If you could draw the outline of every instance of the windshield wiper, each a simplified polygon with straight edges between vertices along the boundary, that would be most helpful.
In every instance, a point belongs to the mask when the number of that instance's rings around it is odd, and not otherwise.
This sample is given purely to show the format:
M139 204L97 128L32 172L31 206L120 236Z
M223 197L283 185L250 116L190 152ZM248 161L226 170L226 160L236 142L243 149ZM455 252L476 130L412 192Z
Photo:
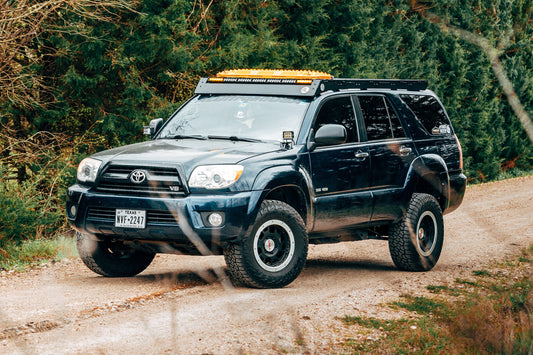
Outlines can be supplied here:
M208 137L201 135L183 135L179 134L181 135L175 135L170 138L175 139L190 139L207 140L208 138Z
M234 141L253 142L265 142L261 140L253 138L246 137L230 136L224 136L208 135L207 138L212 139L220 139Z

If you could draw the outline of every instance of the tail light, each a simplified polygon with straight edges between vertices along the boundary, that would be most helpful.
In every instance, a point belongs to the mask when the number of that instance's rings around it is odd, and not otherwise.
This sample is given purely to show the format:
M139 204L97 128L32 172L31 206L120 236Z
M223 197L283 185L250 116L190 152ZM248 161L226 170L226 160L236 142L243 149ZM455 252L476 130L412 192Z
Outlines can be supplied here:
M463 159L462 148L459 140L457 136L458 135L454 135L456 142L458 147L460 160L460 164L459 166L462 171L463 168Z

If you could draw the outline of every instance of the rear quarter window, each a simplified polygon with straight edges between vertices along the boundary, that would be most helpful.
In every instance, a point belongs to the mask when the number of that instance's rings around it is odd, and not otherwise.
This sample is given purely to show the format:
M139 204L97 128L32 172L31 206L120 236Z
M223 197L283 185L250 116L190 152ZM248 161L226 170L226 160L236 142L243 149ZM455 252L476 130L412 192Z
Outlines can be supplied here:
M444 109L437 99L434 96L426 95L404 94L399 96L408 106L413 112L421 124L427 132L432 135L451 134L451 126Z

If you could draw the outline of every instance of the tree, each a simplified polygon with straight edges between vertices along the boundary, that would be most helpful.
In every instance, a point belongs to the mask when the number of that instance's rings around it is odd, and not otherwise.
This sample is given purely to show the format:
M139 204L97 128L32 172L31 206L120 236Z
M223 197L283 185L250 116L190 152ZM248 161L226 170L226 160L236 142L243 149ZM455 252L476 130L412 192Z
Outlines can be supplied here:
M7 100L20 106L39 105L43 104L40 93L43 90L50 90L43 83L42 77L33 69L41 63L43 56L43 49L39 39L40 35L45 31L61 30L49 25L55 18L75 15L83 19L97 19L101 21L110 21L117 15L112 12L118 9L126 9L131 10L131 3L124 0L108 0L104 1L90 0L49 0L43 1L18 0L14 1L1 1L0 7L0 101ZM79 34L84 34L84 27L70 29Z
M57 211L67 185L73 182L77 164L81 158L96 151L141 140L141 129L151 118L167 117L193 93L199 78L230 68L311 69L331 72L335 77L427 79L431 89L441 97L463 146L466 176L475 180L493 179L504 169L514 167L528 171L533 165L533 147L514 115L492 69L494 63L502 67L527 113L533 106L533 0L445 0L441 1L403 0L350 1L286 0L139 0L131 2L124 0L0 0L0 127L0 150L1 186L7 177L16 179L21 189L35 181L30 194L56 198ZM473 35L470 41L453 34L460 29ZM489 60L486 51L496 49L496 56Z
M533 124L529 115L525 109L515 91L513 84L507 75L504 67L500 60L500 56L513 44L519 36L516 32L517 30L524 31L520 26L528 24L522 24L508 23L505 30L497 37L497 44L493 44L491 40L473 32L468 31L450 24L437 15L431 12L427 3L414 0L409 0L410 5L412 10L417 12L424 18L432 23L437 25L443 32L452 34L481 48L488 58L491 64L493 70L514 112L528 135L531 142L533 143ZM493 10L494 17L499 19L499 15L493 5Z

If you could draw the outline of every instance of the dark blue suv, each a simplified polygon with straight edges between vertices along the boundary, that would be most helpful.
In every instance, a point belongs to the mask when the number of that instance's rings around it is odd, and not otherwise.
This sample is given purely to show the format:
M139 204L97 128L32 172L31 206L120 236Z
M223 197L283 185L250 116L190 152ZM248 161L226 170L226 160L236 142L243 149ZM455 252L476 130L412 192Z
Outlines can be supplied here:
M194 96L176 111L165 124L162 119L152 120L144 132L153 138L149 141L103 151L83 160L79 165L77 184L68 189L67 217L77 232L77 246L81 258L90 269L104 276L132 276L144 270L157 253L195 254L224 254L230 277L235 284L257 287L282 287L292 282L300 273L305 263L309 243L327 243L374 238L388 240L392 260L402 270L429 271L439 258L443 243L443 214L455 210L462 201L466 184L462 168L461 148L445 110L436 95L427 89L427 82L419 80L384 80L334 79L326 73L303 71L233 70L200 80Z

